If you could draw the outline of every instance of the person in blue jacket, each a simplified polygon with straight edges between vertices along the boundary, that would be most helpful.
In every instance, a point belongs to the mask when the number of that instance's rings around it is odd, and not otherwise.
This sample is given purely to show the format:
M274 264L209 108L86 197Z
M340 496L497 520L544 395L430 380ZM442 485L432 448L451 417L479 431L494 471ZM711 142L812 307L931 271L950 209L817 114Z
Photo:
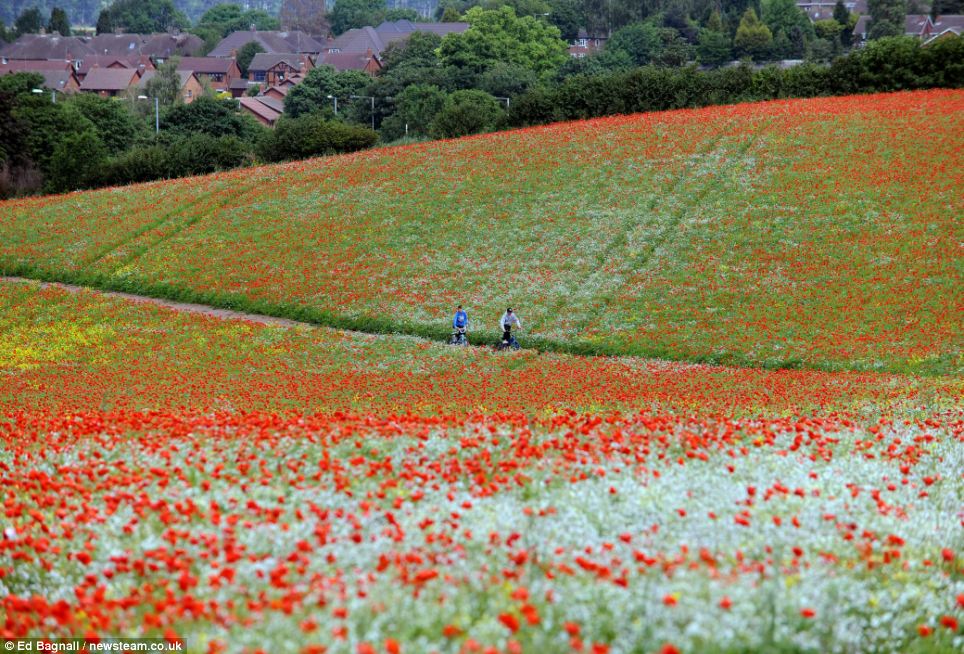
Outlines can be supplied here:
M457 330L465 328L467 325L468 320L467 313L463 309L462 305L458 305L457 310L453 318L453 329Z

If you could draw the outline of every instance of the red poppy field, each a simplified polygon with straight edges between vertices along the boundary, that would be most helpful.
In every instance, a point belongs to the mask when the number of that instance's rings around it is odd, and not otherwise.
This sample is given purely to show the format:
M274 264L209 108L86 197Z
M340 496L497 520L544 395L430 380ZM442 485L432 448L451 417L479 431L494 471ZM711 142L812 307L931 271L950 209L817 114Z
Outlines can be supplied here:
M629 358L597 358L527 351L497 353L485 348L455 348L419 338L366 335L323 328L285 328L181 313L160 307L110 298L92 292L72 293L38 284L0 283L0 411L27 407L56 414L90 409L302 412L437 415L507 412L546 415L571 410L590 412L652 410L660 412L738 417L797 414L829 417L837 413L927 416L956 408L964 385L958 377L917 377L898 374L745 369Z
M964 440L959 379L868 373L731 369L701 365L451 348L421 339L346 333L320 327L279 327L186 314L142 303L30 284L0 283L0 412L0 477L4 491L4 527L0 550L1 636L177 636L196 652L764 652L950 652L959 647L964 595L961 493Z
M738 365L933 373L959 372L961 283L956 261L960 234L964 91L924 92L782 101L599 119L234 172L206 177L0 204L0 271L252 309L346 327L442 336L450 309L459 301L468 307L479 335L494 336L496 319L508 303L517 307L526 321L530 347Z
M28 281L0 280L0 640L24 637L177 638L194 654L748 654L940 654L964 651L964 383L961 371L960 231L964 92L930 92L764 103L588 121L127 188L0 203L0 271L297 318L316 324L264 324ZM449 311L459 300L471 309L473 343L491 336L505 303L517 304L527 327L518 353L443 345Z

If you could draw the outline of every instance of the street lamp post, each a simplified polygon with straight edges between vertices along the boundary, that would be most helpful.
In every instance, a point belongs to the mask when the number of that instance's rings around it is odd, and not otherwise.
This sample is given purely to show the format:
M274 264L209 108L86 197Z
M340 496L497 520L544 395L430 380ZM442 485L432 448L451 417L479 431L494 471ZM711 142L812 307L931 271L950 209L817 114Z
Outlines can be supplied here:
M334 113L337 117L338 113L338 99L336 96L332 95L327 95L327 99L332 99L334 102Z
M369 99L371 108L371 128L374 132L375 127L374 104L375 98L372 96L355 95L351 95L350 98L355 99Z
M51 102L56 104L56 90L51 88ZM32 89L32 93L36 94L40 94L44 93L44 89L39 88Z
M155 134L159 133L159 98L155 96ZM140 95L136 97L139 100L145 100L150 99L145 95Z
M510 107L510 98L508 97L503 97L495 96L495 99L502 101L504 101L506 105L506 110L508 111Z

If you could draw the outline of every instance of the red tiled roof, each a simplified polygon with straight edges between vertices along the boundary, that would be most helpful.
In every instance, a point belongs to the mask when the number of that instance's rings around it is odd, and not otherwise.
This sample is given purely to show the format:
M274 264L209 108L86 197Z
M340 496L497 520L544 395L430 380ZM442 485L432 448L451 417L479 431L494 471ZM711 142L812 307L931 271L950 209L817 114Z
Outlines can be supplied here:
M273 108L264 103L260 97L244 97L239 98L240 106L244 109L272 124L281 116L281 112L277 111Z
M178 70L191 70L196 73L207 74L227 74L234 61L233 59L212 57L181 57L178 62Z
M146 88L147 83L156 76L157 72L156 70L151 70L145 72L137 83L138 88ZM194 75L194 71L177 69L177 73L180 79L180 87L182 88L189 82L191 77Z
M258 53L253 58L248 67L248 71L266 71L283 62L297 70L302 70L307 68L306 56L294 53Z
M68 70L72 69L71 62L64 60L11 60L4 64L0 63L0 73L17 72L32 72L51 71Z
M97 68L90 69L81 86L82 91L122 91L127 89L137 82L138 71L127 68Z
M47 35L25 34L13 42L0 48L0 57L11 59L30 59L34 60L55 59L77 59L89 54L94 54L93 50L81 39L77 37L62 37L58 35Z
M286 32L272 31L237 31L230 34L219 42L208 54L209 57L232 57L232 51L238 51L249 42L255 42L262 46L267 53L286 53L291 52L315 54L320 53L323 48L322 44L303 32L296 30Z
M351 70L364 70L374 55L366 52L362 53L353 52L327 53L322 56L320 62L322 64L331 66L338 71Z
M934 33L941 32L949 29L956 30L959 35L964 29L964 15L940 15L934 22Z

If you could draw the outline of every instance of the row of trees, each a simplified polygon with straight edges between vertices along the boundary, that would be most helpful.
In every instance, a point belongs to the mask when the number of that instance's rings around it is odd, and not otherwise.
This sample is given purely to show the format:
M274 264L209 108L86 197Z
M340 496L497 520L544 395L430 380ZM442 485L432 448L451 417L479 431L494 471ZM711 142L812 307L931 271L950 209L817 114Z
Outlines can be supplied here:
M625 72L575 77L553 87L539 87L513 101L508 118L509 124L517 127L616 114L663 110L783 98L827 96L933 88L964 88L964 38L949 38L923 48L918 40L906 37L887 37L834 60L831 65L804 64L790 68L765 67L758 69L745 65L704 71L692 66L678 69L649 66Z
M284 123L283 129L269 130L239 110L237 101L204 96L187 105L178 100L176 76L176 60L163 65L146 90L151 97L158 97L160 131L154 131L154 103L140 101L133 95L125 99L105 98L92 94L78 94L52 103L50 95L33 92L44 82L40 75L28 73L0 76L0 165L0 198L42 192L49 193L206 173L250 164L351 151L370 146L378 139L376 133L363 127L326 119L325 115L311 114Z
M616 32L601 53L581 59L570 58L558 28L534 16L518 16L511 7L488 10L473 6L463 17L471 24L467 32L440 37L429 33L415 33L405 42L391 45L383 54L383 68L374 80L356 72L337 72L324 66L313 69L303 82L288 92L284 113L292 118L314 112L333 118L332 95L343 101L341 118L362 124L373 124L387 143L402 137L447 137L494 129L504 124L505 110L520 97L533 90L551 88L568 80L632 71L641 66L680 67L697 58L715 64L731 60L733 47L718 12L710 13L709 27L696 31L696 46L682 39L676 30L654 22L634 23ZM772 10L770 17L777 30L780 35L802 24L775 9L786 5L784 0L773 0L764 5ZM753 20L752 9L746 9L747 23ZM742 44L742 33L738 28L735 42ZM719 34L725 42L714 42L712 34ZM345 102L355 95L355 102Z
M90 27L95 25L103 6L111 3L101 0L4 0L0 5L0 20L9 25L20 15L26 11L35 8L47 16L54 7L60 7L73 18L77 25ZM174 8L190 20L195 21L207 11L226 0L173 0ZM248 9L261 10L273 16L277 16L282 4L282 0L244 0L244 4Z
M24 34L38 33L43 29L49 32L58 32L66 37L71 35L70 22L66 11L59 7L54 7L47 16L37 7L31 7L18 15L9 31L1 20L0 23L0 41L12 41Z

